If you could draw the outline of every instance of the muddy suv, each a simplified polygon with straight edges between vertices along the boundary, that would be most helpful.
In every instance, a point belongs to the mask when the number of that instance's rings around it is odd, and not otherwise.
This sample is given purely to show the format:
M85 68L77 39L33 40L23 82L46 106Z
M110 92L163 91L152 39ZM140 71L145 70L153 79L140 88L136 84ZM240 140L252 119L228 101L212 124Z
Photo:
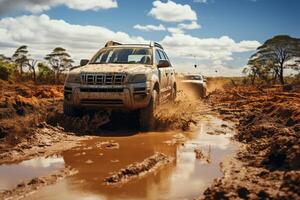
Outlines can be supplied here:
M162 46L155 42L148 44L122 44L110 41L101 49L95 54L91 60L81 60L80 67L71 70L67 77L64 88L64 114L71 116L76 116L81 110L96 109L119 110L138 111L141 129L148 130L154 128L154 116L156 108L160 103L174 101L176 97L176 91L175 72Z

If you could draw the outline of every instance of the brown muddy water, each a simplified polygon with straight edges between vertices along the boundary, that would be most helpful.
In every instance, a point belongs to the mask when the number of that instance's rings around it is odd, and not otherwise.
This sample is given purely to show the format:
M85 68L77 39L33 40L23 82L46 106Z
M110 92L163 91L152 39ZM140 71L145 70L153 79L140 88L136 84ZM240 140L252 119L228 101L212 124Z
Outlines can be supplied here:
M234 132L233 124L223 121L218 118L211 115L206 115L198 124L194 131L186 132L164 132L142 133L124 137L93 137L83 142L80 146L63 152L59 155L46 158L40 158L13 164L0 166L0 190L7 189L17 184L22 180L44 175L60 168L69 166L77 170L77 174L67 177L53 185L47 186L26 197L28 199L139 199L191 199L199 197L207 187L211 184L214 179L223 176L220 167L220 162L226 158L232 156L236 150L236 146L230 139ZM124 184L108 185L103 182L105 178L133 163L140 162L156 153L157 152L163 153L174 158L172 162L159 168L158 169L143 176L137 177ZM196 158L195 149L200 149L206 158Z

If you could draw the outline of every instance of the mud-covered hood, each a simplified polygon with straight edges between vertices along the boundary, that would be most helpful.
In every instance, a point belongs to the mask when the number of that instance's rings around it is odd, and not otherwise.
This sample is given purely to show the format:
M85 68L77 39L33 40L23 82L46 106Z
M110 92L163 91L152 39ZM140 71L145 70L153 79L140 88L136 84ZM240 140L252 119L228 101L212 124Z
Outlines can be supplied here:
M73 73L126 73L130 74L145 73L152 71L151 66L150 66L139 64L90 64L85 66L77 68L71 71Z

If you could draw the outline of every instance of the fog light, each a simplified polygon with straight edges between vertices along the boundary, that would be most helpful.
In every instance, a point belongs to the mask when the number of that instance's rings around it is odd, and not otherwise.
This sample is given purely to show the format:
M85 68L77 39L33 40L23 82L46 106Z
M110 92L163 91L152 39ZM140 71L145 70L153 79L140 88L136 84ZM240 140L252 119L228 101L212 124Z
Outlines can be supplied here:
M147 94L145 93L140 93L138 94L134 94L134 100L136 101L140 101L144 100L147 96Z

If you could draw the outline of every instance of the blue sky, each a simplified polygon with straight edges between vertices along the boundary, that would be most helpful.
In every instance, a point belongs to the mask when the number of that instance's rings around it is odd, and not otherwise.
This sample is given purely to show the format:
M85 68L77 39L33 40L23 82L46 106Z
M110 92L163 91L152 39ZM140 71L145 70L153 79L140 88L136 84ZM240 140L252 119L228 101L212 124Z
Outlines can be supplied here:
M256 47L267 39L278 34L287 34L298 38L300 34L300 0L189 0L160 1L157 5L149 0L97 0L84 1L74 0L61 1L61 3L54 3L49 0L41 0L40 4L30 0L26 1L12 0L0 0L0 26L0 37L2 33L6 42L0 46L0 53L8 55L20 44L26 44L31 47L33 56L42 58L42 54L50 51L52 47L49 43L53 42L65 47L74 55L74 59L78 60L80 56L90 57L104 43L104 39L111 39L129 42L141 42L151 40L159 41L164 45L178 71L185 71L196 70L208 75L212 75L217 70L221 72L217 75L239 75L242 68L247 62L247 58L253 53ZM146 25L157 26L161 25L164 30L147 29ZM37 23L48 32L41 35L36 27ZM99 32L99 41L96 34L90 37L89 32L95 29ZM70 27L65 30L58 20L62 21ZM21 24L19 29L8 23L9 19L14 24ZM187 28L179 28L193 23L198 26ZM195 62L200 65L198 69L192 68ZM133 28L138 24L145 29ZM68 35L72 35L76 40L71 41ZM89 45L85 46L85 40L89 40ZM14 1L14 5L10 7L9 2ZM98 44L94 46L91 45L93 41ZM168 28L176 28L173 32ZM80 31L75 27L80 25ZM182 44L183 40L189 45ZM33 41L35 37L39 42ZM56 30L55 26L61 28ZM155 12L150 12L156 8ZM23 25L28 22L28 26Z

